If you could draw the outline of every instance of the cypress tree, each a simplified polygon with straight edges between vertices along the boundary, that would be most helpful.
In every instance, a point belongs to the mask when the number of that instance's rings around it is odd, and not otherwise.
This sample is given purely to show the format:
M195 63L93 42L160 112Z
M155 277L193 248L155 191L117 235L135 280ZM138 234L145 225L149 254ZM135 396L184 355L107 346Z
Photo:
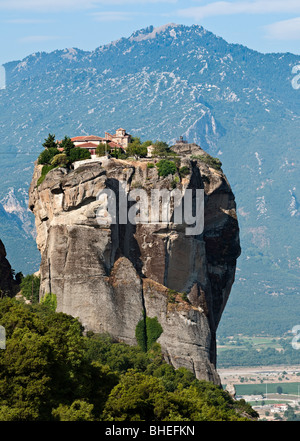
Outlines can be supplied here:
M49 133L48 138L46 138L44 143L42 144L44 148L48 148L46 149L53 148L57 148L57 145L55 139L55 135Z

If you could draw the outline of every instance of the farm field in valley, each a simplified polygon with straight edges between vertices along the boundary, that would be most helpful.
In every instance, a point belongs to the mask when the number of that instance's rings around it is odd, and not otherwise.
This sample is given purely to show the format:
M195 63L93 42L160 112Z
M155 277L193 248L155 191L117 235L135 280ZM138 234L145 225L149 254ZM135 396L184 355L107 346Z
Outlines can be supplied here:
M235 367L224 369L218 369L222 384L230 393L234 393L237 399L244 398L259 414L261 419L271 420L278 419L286 420L286 412L289 408L295 415L300 417L300 365L292 366L278 366L242 367Z

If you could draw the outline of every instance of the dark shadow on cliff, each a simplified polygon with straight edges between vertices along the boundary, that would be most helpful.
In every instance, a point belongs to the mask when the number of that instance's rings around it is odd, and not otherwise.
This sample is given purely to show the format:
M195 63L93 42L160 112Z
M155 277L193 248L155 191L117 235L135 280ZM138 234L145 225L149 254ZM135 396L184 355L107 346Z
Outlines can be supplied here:
M126 207L127 211L137 202L133 201L128 201L128 195L124 188L120 185L120 181L113 178L107 178L107 188L113 190L116 196L116 223L111 226L112 234L112 240L119 245L115 248L114 255L112 258L112 265L120 257L125 257L129 259L135 268L140 277L144 277L142 271L143 264L141 258L141 252L137 240L135 239L136 229L136 225L129 223L131 222L124 223L120 223L120 221L125 222L120 215L120 208L124 210L124 201L128 202Z

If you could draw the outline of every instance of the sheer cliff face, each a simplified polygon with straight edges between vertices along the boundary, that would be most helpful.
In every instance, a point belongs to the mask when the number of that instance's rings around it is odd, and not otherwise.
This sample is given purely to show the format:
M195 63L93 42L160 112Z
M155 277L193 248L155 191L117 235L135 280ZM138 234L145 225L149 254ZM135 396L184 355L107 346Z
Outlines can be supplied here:
M0 295L11 295L12 293L14 283L12 274L12 270L10 264L6 258L6 251L4 245L0 239Z
M197 236L187 236L182 224L143 224L99 223L99 217L108 220L106 199L98 200L97 195L105 189L113 190L117 197L121 197L119 182L123 182L123 189L145 189L149 194L152 189L171 189L174 176L163 178L158 176L156 168L147 168L147 161L124 161L112 159L84 164L72 171L61 169L52 170L41 185L36 185L41 172L41 166L36 166L30 190L30 207L35 215L37 231L37 244L42 256L41 269L41 296L50 291L57 295L57 310L78 317L86 330L109 333L118 339L129 344L136 344L135 331L138 322L146 317L156 317L164 330L158 340L167 360L177 368L183 366L193 371L198 378L220 383L215 368L216 358L215 333L234 280L236 260L240 252L238 223L236 217L234 196L223 173L210 167L200 160L191 160L188 152L181 157L181 166L189 167L189 173L175 185L182 191L187 188L204 189L204 232Z

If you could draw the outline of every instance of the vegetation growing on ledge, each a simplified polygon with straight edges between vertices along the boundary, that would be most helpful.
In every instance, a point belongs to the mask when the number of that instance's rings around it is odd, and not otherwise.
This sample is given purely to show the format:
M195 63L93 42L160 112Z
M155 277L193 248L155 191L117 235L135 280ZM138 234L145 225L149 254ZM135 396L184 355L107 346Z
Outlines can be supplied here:
M200 161L217 170L221 170L222 164L222 162L217 158L207 155L193 155L192 154L191 159L196 159Z
M180 168L179 171L180 177L183 178L187 176L190 172L190 171L189 167L185 166L184 166Z
M162 333L163 329L158 321L157 317L151 318L147 316L139 322L136 327L136 338L139 345L144 352L149 351Z
M41 152L38 158L38 164L43 166L40 178L38 179L37 186L39 186L44 180L46 176L49 171L55 168L62 167L70 168L72 164L76 161L92 158L90 152L86 149L76 147L70 138L66 136L61 142L59 146L62 151L59 150L57 142L55 140L55 135L49 133L48 137L43 144L45 150Z
M152 146L151 156L161 159L155 164L152 162L147 163L148 169L157 168L159 177L165 177L177 174L171 183L171 188L175 188L182 178L186 176L190 173L190 169L186 166L180 167L180 158L177 153L173 152L169 145L161 140L153 143L150 139L142 142L139 137L131 137L131 141L126 150L127 151L101 143L95 148L95 152L98 157L109 155L114 158L119 159L127 159L134 158L135 160L148 157L148 147ZM41 184L50 170L60 167L71 168L73 162L92 158L89 150L75 146L71 138L65 136L63 140L58 144L55 140L55 135L49 134L43 145L45 149L38 157L38 164L43 166L40 178L38 179L37 186Z
M165 177L171 174L172 175L173 175L177 172L177 168L175 163L172 161L167 160L165 159L161 159L157 164L158 172L159 176Z
M160 141L152 142L151 140L141 141L140 137L131 137L131 141L128 146L126 150L120 151L120 149L114 147L110 147L102 143L99 144L96 150L96 154L99 156L103 156L107 154L117 159L124 159L133 158L137 160L140 158L146 158L148 154L148 150L146 149L150 146L153 146L152 156L164 158L169 157L173 157L177 156L170 148L168 144L164 142Z
M168 302L171 303L175 303L177 302L176 297L179 296L180 296L181 300L182 300L185 302L190 303L186 292L182 293L180 293L174 290L170 289L168 289L168 293L167 298L168 296Z
M107 335L83 334L83 328L77 319L62 313L56 313L45 304L26 305L13 299L6 298L0 300L0 323L6 330L6 349L0 352L0 420L5 421L141 421L190 421L205 420L210 421L247 420L246 415L250 418L256 418L257 414L249 405L242 401L234 401L227 392L208 382L196 380L193 374L184 368L176 370L164 361L159 345L155 342L147 353L136 346L130 346L114 341Z
M131 141L125 151L115 147L111 147L105 144L101 143L95 148L96 155L100 157L105 155L109 155L114 158L119 159L127 159L134 158L135 160L148 157L148 147L152 146L151 156L161 159L155 164L152 162L147 163L147 168L150 169L156 167L158 171L159 176L165 178L171 175L176 175L170 184L172 189L176 188L182 179L189 175L191 169L187 166L180 167L180 158L178 154L173 151L167 143L160 141L154 143L150 140L142 142L139 137L131 137ZM71 138L66 136L59 144L60 150L58 150L58 144L55 140L55 135L49 134L43 145L46 149L38 156L38 164L43 165L41 175L37 183L37 187L41 184L50 170L60 167L71 168L73 162L92 158L89 150L75 146ZM199 160L207 164L211 167L217 170L221 170L222 164L218 158L214 158L208 155L194 155L190 158Z
M39 178L37 182L37 186L41 185L49 171L55 168L55 166L51 165L44 165L41 172L41 176Z
M41 152L38 158L38 164L41 165L50 165L52 161L53 158L60 153L58 149L56 148L48 148L50 149L45 149L45 150Z

